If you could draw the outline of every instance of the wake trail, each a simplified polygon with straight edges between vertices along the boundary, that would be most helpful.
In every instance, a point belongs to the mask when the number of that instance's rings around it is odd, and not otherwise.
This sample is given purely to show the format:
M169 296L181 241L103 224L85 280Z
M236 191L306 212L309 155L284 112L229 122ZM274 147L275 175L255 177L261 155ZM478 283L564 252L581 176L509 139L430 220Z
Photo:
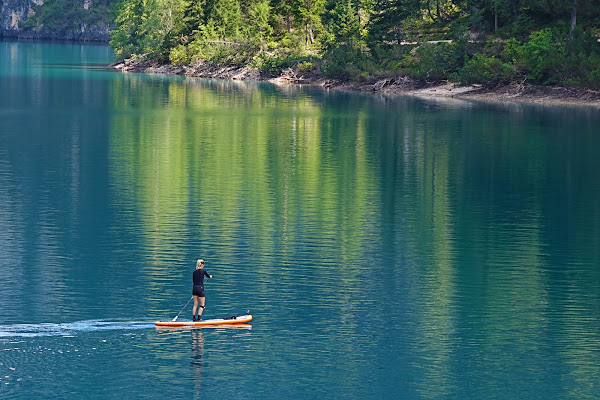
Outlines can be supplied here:
M137 330L154 328L154 323L149 321L112 320L114 321L104 320L84 320L67 323L53 323L0 325L0 339L4 338L25 337L58 336L74 336L79 333L90 332L120 330Z

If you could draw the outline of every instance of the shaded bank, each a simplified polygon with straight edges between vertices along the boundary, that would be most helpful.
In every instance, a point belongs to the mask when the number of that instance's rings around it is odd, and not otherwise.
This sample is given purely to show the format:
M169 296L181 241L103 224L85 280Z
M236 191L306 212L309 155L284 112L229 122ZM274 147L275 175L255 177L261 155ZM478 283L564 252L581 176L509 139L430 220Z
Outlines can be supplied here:
M330 79L314 71L299 72L297 68L287 68L277 75L264 76L260 74L257 68L233 66L215 66L199 63L183 66L175 66L168 64L162 64L152 61L136 62L127 60L110 65L115 69L125 72L137 72L220 79L269 81L275 84L301 84L312 85L334 90L373 92L391 95L409 95L423 97L457 98L484 101L517 102L543 104L570 105L600 107L600 91L583 88L569 88L524 84L509 84L492 86L476 85L461 85L450 83L432 83L414 80L404 76L389 77L359 81L346 81Z

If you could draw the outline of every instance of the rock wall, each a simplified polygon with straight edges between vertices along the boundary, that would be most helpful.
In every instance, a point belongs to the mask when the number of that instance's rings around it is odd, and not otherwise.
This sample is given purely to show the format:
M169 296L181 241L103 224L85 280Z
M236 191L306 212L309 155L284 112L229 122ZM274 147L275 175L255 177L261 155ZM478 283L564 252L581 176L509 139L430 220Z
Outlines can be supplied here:
M91 26L82 21L74 21L70 29L51 30L44 27L43 24L32 23L28 19L36 16L36 11L40 12L40 7L44 7L44 0L0 0L0 38L37 39L72 40L107 42L110 40L110 32L111 28L107 14L106 21L98 23L98 22ZM76 1L74 6L78 6L86 10L94 9L94 0L81 0L80 2Z

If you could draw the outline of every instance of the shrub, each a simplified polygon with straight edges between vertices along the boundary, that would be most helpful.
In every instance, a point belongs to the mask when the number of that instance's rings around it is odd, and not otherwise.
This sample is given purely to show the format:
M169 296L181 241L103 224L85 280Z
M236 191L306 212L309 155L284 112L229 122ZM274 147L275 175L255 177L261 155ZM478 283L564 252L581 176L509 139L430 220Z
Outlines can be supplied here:
M191 54L187 46L181 44L171 49L169 56L169 60L171 64L177 66L190 64L191 60Z
M302 61L298 63L297 66L299 72L304 72L309 71L314 69L315 67L313 63L309 61Z
M600 89L600 55L593 54L581 60L578 70L574 71L571 77L567 78L564 83L568 86L582 86L591 88Z
M564 40L547 28L542 30L532 33L529 41L524 44L517 52L517 62L526 68L526 74L527 78L536 83L549 84L560 84L564 80L563 71L563 67L566 61L565 56Z
M510 64L504 63L496 57L488 57L483 54L476 54L473 58L466 63L459 71L451 76L451 80L467 84L479 83L480 84L496 84L504 82L510 82L515 78L516 74L515 68Z
M594 61L595 65L595 69L590 69L590 71L586 73L586 79L588 83L588 85L594 88L599 89L600 89L600 56L596 56Z
M208 40L201 38L196 38L188 47L189 55L188 62L193 62L201 60L208 64L224 66L231 65L247 65L260 50L260 46L255 43L249 41L245 42L241 42L222 40Z
M502 59L513 63L519 72L533 83L574 86L584 86L599 87L600 44L590 32L585 33L578 29L571 40L567 40L567 34L557 30L552 30L547 28L531 34L529 41L522 44L514 39L507 40L502 53Z
M361 72L369 72L373 69L371 64L361 49L349 44L344 44L331 48L324 54L322 63L321 70L325 75L333 78L345 80L354 80L361 79Z
M406 59L408 62L407 71L413 78L436 81L444 80L452 73L457 71L464 65L464 54L456 43L441 43L437 44L431 43L425 43L416 49L414 56Z
M276 75L280 73L283 69L290 67L292 61L291 56L286 54L278 55L271 55L264 53L262 53L256 56L255 56L251 63L252 66L258 68L261 75Z
M521 48L522 44L514 38L510 38L504 43L504 47L501 52L501 56L503 60L513 63L517 63L521 56Z

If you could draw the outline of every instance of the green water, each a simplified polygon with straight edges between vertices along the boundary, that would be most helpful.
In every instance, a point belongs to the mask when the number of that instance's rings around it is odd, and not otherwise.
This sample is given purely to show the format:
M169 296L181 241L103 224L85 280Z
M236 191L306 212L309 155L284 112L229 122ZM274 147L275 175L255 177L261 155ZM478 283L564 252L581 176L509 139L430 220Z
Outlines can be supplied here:
M103 67L112 59L108 48L91 46L0 42L0 399L60 398L65 399L236 398L569 399L600 398L600 113L593 109L478 104L452 100L424 100L329 92L311 88L117 73ZM201 257L214 278L207 283L206 318L240 315L249 310L255 318L250 328L156 330L153 321L173 318L189 299L195 260ZM189 306L179 319L190 319Z

